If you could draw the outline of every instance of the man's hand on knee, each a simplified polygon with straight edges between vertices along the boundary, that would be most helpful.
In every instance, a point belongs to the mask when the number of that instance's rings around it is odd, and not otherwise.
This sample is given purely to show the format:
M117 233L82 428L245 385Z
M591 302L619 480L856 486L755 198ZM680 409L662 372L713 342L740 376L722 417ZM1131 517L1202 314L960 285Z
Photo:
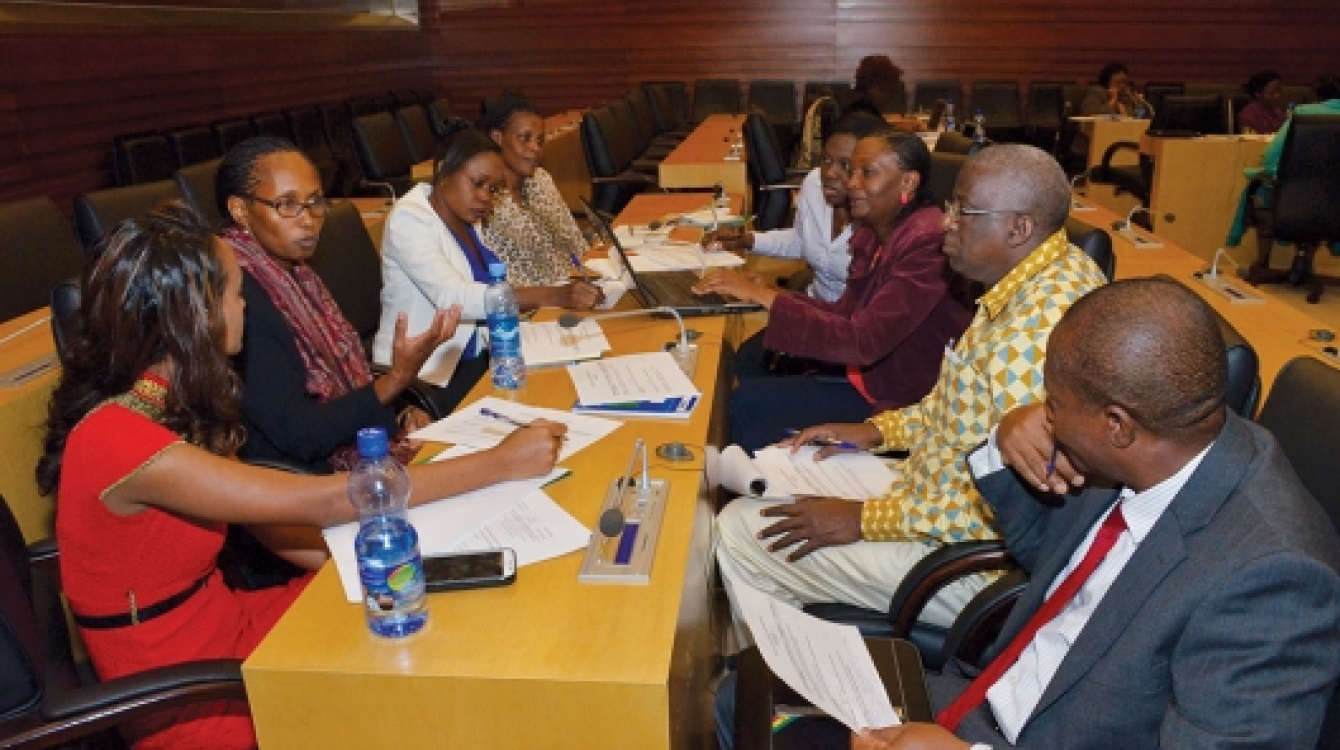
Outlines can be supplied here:
M775 552L797 544L801 545L786 558L793 563L819 548L855 543L861 540L861 502L825 497L801 497L795 503L766 507L759 512L763 515L783 518L759 532L759 539L779 538L768 547Z

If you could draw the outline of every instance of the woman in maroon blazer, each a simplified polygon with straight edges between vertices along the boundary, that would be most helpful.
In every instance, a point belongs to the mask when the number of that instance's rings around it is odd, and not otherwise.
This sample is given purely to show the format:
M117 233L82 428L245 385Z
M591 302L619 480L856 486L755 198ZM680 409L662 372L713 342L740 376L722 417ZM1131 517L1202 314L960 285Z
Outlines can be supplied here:
M761 337L761 348L785 354L782 374L760 366L760 350L747 344L736 358L739 384L730 401L731 439L749 451L781 440L787 427L835 421L861 421L874 412L916 403L934 384L946 344L960 334L970 321L970 312L950 294L954 277L942 252L943 215L928 187L930 153L917 136L889 133L862 138L852 153L848 190L851 216L858 224L849 243L852 253L847 289L840 299L832 303L769 286L746 274L728 271L705 277L696 291L713 291L760 303L769 310L769 325Z

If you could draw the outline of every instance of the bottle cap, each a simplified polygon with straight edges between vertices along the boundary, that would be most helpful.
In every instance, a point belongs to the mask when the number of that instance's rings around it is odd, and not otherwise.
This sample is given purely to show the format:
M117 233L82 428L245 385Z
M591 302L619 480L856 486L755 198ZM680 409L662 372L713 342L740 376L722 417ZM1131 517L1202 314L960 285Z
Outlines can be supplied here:
M357 449L360 456L365 459L377 459L386 456L389 452L389 444L386 429L379 427L362 428L357 432L356 439Z
M501 262L490 262L488 268L491 279L503 279L506 275L506 265Z

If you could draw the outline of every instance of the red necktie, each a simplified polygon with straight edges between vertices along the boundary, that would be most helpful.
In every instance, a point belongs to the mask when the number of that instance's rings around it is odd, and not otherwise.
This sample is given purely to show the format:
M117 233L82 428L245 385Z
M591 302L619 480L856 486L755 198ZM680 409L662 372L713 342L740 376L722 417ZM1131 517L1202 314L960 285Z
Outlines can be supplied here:
M1127 526L1119 503L1102 523L1091 546L1079 564L1034 614L1011 642L951 705L937 715L937 723L952 732L966 715L982 704L988 691L1015 662L1042 626L1054 619L1079 591L1083 584L1103 560Z

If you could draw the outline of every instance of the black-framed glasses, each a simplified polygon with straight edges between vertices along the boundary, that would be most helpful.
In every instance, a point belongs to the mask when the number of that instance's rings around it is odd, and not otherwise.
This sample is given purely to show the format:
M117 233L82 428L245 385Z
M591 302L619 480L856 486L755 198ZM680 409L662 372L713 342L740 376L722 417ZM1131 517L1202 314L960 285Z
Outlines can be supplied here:
M312 218L323 218L329 210L331 205L329 199L324 196L317 196L301 202L291 198L282 198L278 200L268 200L252 194L242 194L243 198L268 206L276 211L278 215L284 218L298 218L305 210Z
M1023 214L1028 212L1020 210L993 210L964 208L958 200L949 200L944 203L944 212L949 223L957 223L960 218L966 216L978 216L1012 214Z

